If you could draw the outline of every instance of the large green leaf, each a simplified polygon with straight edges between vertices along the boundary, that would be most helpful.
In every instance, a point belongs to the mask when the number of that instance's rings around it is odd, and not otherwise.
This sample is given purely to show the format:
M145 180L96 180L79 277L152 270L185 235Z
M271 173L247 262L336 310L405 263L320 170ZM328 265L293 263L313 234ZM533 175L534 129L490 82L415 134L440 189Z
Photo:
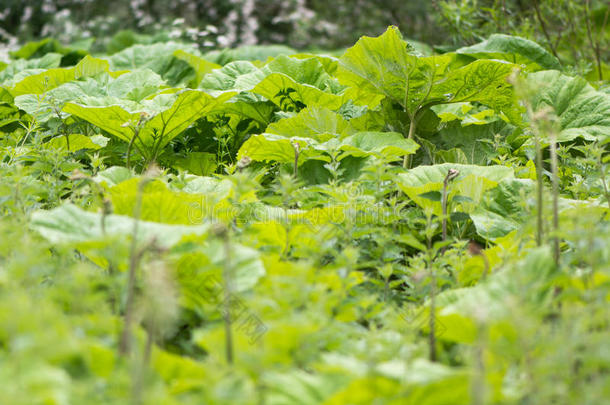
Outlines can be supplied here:
M412 140L405 139L402 135L394 132L361 132L344 138L330 138L325 141L295 136L288 137L267 133L251 136L241 147L238 154L238 159L246 156L255 161L273 161L283 163L293 163L295 159L295 146L298 145L300 165L311 159L330 161L332 154L337 154L337 160L342 160L348 156L359 157L377 156L389 160L396 160L405 155L414 153L419 146Z
M165 43L157 43L149 45L135 45L112 55L108 58L111 68L115 70L149 69L160 75L172 86L175 86L188 83L196 77L195 70L191 67L189 63L181 58L174 57L174 52L182 50L192 53L196 52L193 46L171 42Z
M217 106L210 114L229 114L256 121L262 127L266 127L272 121L273 115L277 108L272 102L264 100L260 97L256 95L248 93L242 93L236 95L232 98L224 103Z
M501 34L493 34L487 39L477 44L471 46L458 49L456 53L470 56L480 59L502 59L518 65L525 65L527 70L534 71L544 69L562 69L558 59L547 51L541 46L534 42L520 37Z
M229 90L244 92L248 91L260 95L271 101L286 111L297 111L307 106L320 106L332 109L337 109L343 104L345 97L337 94L343 88L325 70L321 62L316 58L297 59L284 56L280 56L260 68L247 61L238 61L227 64L223 68L210 73L203 78L200 87L214 95Z
M28 59L40 58L49 53L57 53L62 55L61 64L63 66L72 66L88 54L87 50L89 49L93 42L92 38L81 41L80 42L70 46L63 46L58 40L51 38L47 38L36 42L29 42L16 51L11 51L10 54L13 58Z
M513 71L515 65L495 60L479 60L462 67L457 60L455 53L421 58L415 55L412 47L402 40L400 33L396 27L390 27L384 34L377 38L363 37L341 57L339 70L337 75L341 83L374 94L382 94L401 105L412 120L416 120L420 111L432 105L456 102L476 101L489 106L505 114L513 120L519 121L519 114L514 105L512 88L506 81L507 76Z
M65 83L76 80L89 77L93 77L101 73L110 73L108 62L102 59L86 56L75 67L69 68L59 68L49 69L37 74L29 75L13 85L9 90L14 97L27 94L42 94L51 90Z
M263 96L274 103L284 111L296 111L308 106L317 106L332 109L338 109L345 102L344 97L323 91L312 85L298 83L287 75L280 73L272 73L255 86L252 91Z
M286 137L290 137L294 136L299 137L326 140L332 137L344 137L356 132L347 121L341 115L321 107L313 107L304 109L293 117L288 117L271 124L267 127L266 132L279 135Z
M273 161L285 163L295 162L295 144L299 149L299 165L310 159L330 160L330 153L336 153L339 160L349 156L359 157L378 156L393 160L399 156L414 153L419 146L411 140L404 139L403 135L393 132L386 132L366 131L357 133L341 115L324 108L315 107L304 109L298 114L269 125L265 133L251 136L241 147L238 154L238 158L246 156L257 161Z
M280 55L291 55L297 53L294 49L281 45L258 45L256 46L244 46L232 49L227 48L222 50L208 52L204 56L205 59L217 64L224 65L234 61L265 61L269 58L274 58Z
M24 111L33 116L41 123L47 122L51 117L56 116L57 112L62 110L63 105L67 102L80 100L89 97L103 97L107 96L106 89L107 82L106 78L86 78L88 79L65 83L43 94L25 94L16 97L14 101L15 105Z
M482 202L476 210L470 213L470 217L474 224L478 234L487 239L492 240L506 235L512 231L520 228L527 215L523 208L522 201L534 190L534 183L530 180L518 179L509 179L511 180L501 182L498 187L487 192Z
M497 136L501 136L505 137L511 134L515 129L512 125L508 124L497 117L484 118L490 111L485 109L482 114L465 115L461 124L455 121L450 122L433 135L426 137L439 151L446 150L458 149L462 151L465 158L469 164L486 165L497 152L493 146ZM482 119L472 125L478 116ZM484 122L488 119L493 121L488 123ZM436 160L432 163L437 163L440 161Z
M0 73L0 84L6 87L12 87L15 83L32 74L40 73L42 70L59 67L61 59L61 55L56 53L50 53L38 59L24 60L19 60L9 63Z
M76 103L68 103L62 111L69 113L93 124L113 135L129 143L135 135L135 127L139 121L143 119L139 132L133 144L146 156L155 156L170 141L177 136L196 120L202 117L220 103L231 97L233 93L227 93L217 98L198 90L185 90L178 93L170 94L161 94L140 104L134 104L131 110L125 106L113 105L94 106ZM144 119L142 114L149 114Z
M473 211L482 200L485 192L496 187L502 181L514 178L513 169L505 166L486 166L466 165L454 163L447 163L431 166L420 166L398 175L397 184L406 195L422 208L429 209L436 215L441 215L442 211L440 201L432 201L423 194L433 192L438 192L442 190L444 180L450 169L459 170L459 175L450 184L448 192L448 199L451 200L454 195L458 195L469 198L469 202L461 202L461 211L468 213Z
M174 224L197 224L207 221L223 219L233 213L226 199L231 194L231 188L227 184L211 178L203 177L196 177L181 190L172 190L163 182L159 180L152 181L145 186L142 192L141 215L142 220ZM136 204L138 185L141 179L137 178L129 178L116 184L111 184L125 178L124 174L119 172L105 175L111 177L110 181L104 178L98 180L109 185L108 190L112 204L115 213L123 215L131 215ZM222 211L228 207L227 211Z
M212 174L216 170L217 164L215 154L204 152L190 152L186 157L178 158L174 160L172 167L184 169L196 175L205 176Z
M345 138L340 141L339 149L343 152L340 159L346 156L362 157L375 156L386 159L393 160L397 160L406 155L415 153L419 146L414 140L406 139L401 134L394 132L360 132Z
M198 87L203 89L214 95L224 91L246 91L251 89L265 76L260 71L260 69L253 64L247 61L236 61L228 64L219 69L213 71L205 75Z
M286 137L274 134L264 133L251 136L241 147L238 153L238 160L247 157L255 161L275 162L286 163L294 162L296 154L295 148L298 144L299 154L299 166L310 159L317 159L328 160L329 158L324 154L325 148L323 144L311 138L305 138L296 136L292 137Z
M96 135L89 137L82 134L70 134L67 136L57 136L45 144L56 149L65 149L71 151L76 151L84 149L90 149L95 150L103 148L108 143L108 138L101 135Z
M196 88L199 84L204 76L214 70L222 67L217 64L208 61L196 55L187 52L181 49L176 50L172 55L177 58L186 62L194 69L195 73L195 78L189 83L189 87Z
M32 214L31 226L47 239L54 243L84 244L91 242L103 240L108 237L126 237L133 234L134 219L130 217L121 215L105 215L104 220L104 225L102 229L102 215L98 213L87 212L71 204L66 204L49 211L40 210ZM140 242L149 242L154 239L159 246L168 248L180 242L183 237L190 235L205 235L209 230L209 225L205 224L193 225L173 225L144 221L139 223L137 238Z
M586 80L580 77L572 77L565 75L558 71L542 71L527 75L524 85L533 90L531 98L532 108L536 111L549 106L559 118L560 132L558 136L558 142L569 141L579 137L589 141L606 140L610 137L610 94L595 90Z

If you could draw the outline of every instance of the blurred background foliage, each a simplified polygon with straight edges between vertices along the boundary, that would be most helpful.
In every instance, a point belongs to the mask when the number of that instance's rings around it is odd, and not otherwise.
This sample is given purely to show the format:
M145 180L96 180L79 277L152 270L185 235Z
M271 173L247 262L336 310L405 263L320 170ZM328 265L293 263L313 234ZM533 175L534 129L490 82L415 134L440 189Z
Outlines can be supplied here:
M320 0L21 0L3 0L0 9L0 40L11 45L43 37L53 37L65 44L75 44L95 52L115 52L132 44L180 39L195 42L204 50L219 47L279 43L300 49L340 49L351 45L362 35L378 36L389 25L397 25L407 38L436 46L439 51L449 50L481 41L492 33L503 33L522 36L536 41L550 50L566 65L576 65L579 73L594 69L608 59L609 19L609 4L607 0L435 0L429 1L407 0L337 0L331 3Z

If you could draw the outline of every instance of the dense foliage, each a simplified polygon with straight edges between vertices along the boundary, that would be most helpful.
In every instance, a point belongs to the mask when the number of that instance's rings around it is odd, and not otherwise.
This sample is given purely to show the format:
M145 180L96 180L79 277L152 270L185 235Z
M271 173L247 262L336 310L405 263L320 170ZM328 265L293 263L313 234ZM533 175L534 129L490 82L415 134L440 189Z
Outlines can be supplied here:
M610 139L610 93L607 81L581 77L544 47L523 37L495 34L446 54L405 40L393 25L378 37L363 37L339 57L318 53L298 53L285 46L246 46L202 52L198 47L178 42L154 41L95 56L82 47L47 39L25 44L0 66L0 347L1 404L432 404L610 404L610 249L608 143Z

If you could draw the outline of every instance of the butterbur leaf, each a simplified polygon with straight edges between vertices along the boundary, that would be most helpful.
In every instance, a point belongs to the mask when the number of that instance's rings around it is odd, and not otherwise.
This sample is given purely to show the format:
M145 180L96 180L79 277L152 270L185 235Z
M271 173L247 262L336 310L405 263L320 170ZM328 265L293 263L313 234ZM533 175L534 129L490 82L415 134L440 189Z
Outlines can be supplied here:
M290 138L273 134L265 133L251 136L241 147L238 153L238 159L242 159L246 156L254 161L274 162L285 163L292 163L295 159L295 145L298 145L299 151L299 157L298 164L301 165L310 159L329 160L329 157L323 154L324 145L315 140L310 138L294 137Z
M199 85L199 88L204 90L213 95L216 95L226 91L236 91L240 92L249 90L255 86L264 78L264 74L261 74L260 69L250 62L246 61L237 61L228 64L205 75Z
M484 125L501 119L500 116L495 113L493 109L483 107L477 108L472 104L468 102L464 103L439 104L430 108L440 118L441 122L459 121L462 126L477 125Z
M513 71L515 65L495 60L478 60L463 67L454 54L448 54L421 58L415 55L412 48L402 39L397 27L390 27L384 34L377 38L363 37L341 57L337 76L342 84L368 91L373 94L382 94L401 105L412 119L416 119L419 112L433 105L456 102L477 101L504 113L514 121L519 121L519 112L515 107L512 89L506 81L507 76Z
M403 138L403 135L395 132L360 132L340 140L340 144L339 148L343 153L339 159L349 155L350 156L359 157L376 156L387 159L396 160L401 159L404 155L413 154L420 146L412 140Z
M29 42L16 51L11 51L10 54L12 58L28 59L39 58L49 53L57 53L62 55L61 62L61 66L68 66L73 65L87 55L87 51L93 42L93 39L79 41L69 46L63 46L58 40L51 38L47 38L36 42Z
M255 161L272 161L284 163L292 163L295 159L295 145L298 145L299 153L299 166L310 159L330 161L332 151L341 151L336 160L341 161L350 156L358 158L376 156L391 160L401 159L404 155L413 153L417 150L418 146L414 141L405 139L401 134L390 132L386 133L380 132L361 132L341 139L332 136L322 137L318 136L318 139L299 137L288 137L267 133L251 136L242 146L239 151L238 158L246 156Z
M216 170L217 164L215 154L204 152L191 152L185 157L176 159L172 166L186 170L196 175L205 176L212 174Z
M32 213L31 227L36 230L45 238L54 243L72 243L77 245L102 240L108 237L126 237L132 234L134 219L128 216L116 215L107 215L104 219L104 229L102 229L102 215L98 213L87 212L71 204L66 204L49 211L40 210ZM142 242L154 240L159 246L168 248L180 242L183 237L190 235L205 235L209 230L209 225L171 225L144 221L140 221L137 238Z
M531 98L532 107L536 112L546 107L551 107L559 119L560 131L557 138L559 142L570 141L580 137L588 141L606 141L610 136L610 94L595 90L585 79L578 77L572 77L565 75L558 71L542 71L527 75L525 82L528 88L536 89Z
M419 193L419 197L425 198L430 200L440 202L442 198L441 192L439 191L430 191L420 194Z
M494 240L499 237L505 236L512 231L519 228L523 220L527 215L521 202L527 195L533 192L534 188L534 182L530 180L520 179L512 179L504 181L496 188L487 192L484 199L474 212L469 213L479 235L489 240Z
M243 93L235 96L226 102L217 106L210 114L225 114L236 115L242 118L254 120L255 121L264 128L271 122L273 114L276 110L276 106L271 102L261 100L258 96L248 93Z
M337 110L344 102L346 97L336 94L343 89L325 70L321 62L315 58L300 59L280 56L260 68L247 61L238 61L227 64L221 69L211 72L204 77L199 87L215 95L228 90L243 92L248 91L264 97L259 100L268 99L285 111L298 111L307 106L319 106Z
M231 49L226 48L221 50L208 52L204 56L205 59L217 64L224 65L234 61L265 61L270 58L274 58L280 55L291 55L296 53L295 49L282 45L257 45L255 46L244 46Z
M537 43L521 37L502 34L493 34L488 39L476 44L456 50L457 54L468 55L480 59L502 59L518 65L525 65L527 70L532 71L547 69L562 69L558 59Z
M15 83L30 75L39 73L44 69L56 68L59 67L61 59L61 55L56 53L48 53L41 58L29 60L19 60L9 63L0 73L0 84L11 87Z
M161 94L139 105L133 105L134 110L127 109L123 106L116 105L98 106L91 106L78 103L68 103L62 111L69 113L93 124L126 142L130 142L135 135L134 126L143 118L142 113L149 114L142 125L134 144L143 154L152 156L183 131L193 122L212 110L215 106L231 97L234 93L227 93L217 99L199 90L185 90L174 94Z
M332 137L345 137L356 132L347 121L341 115L322 107L312 107L300 111L296 116L283 119L269 125L266 132L279 135L286 137L294 137L310 138L324 141Z
M427 99L431 103L478 102L488 106L499 112L503 113L514 122L520 122L520 111L515 105L514 94L512 88L506 79L515 70L515 65L491 60L478 60L463 67L449 72L441 81L433 84Z
M71 134L67 136L59 136L46 143L50 147L58 149L65 149L71 151L76 151L84 149L90 149L95 150L103 148L108 143L108 138L100 135L89 137L82 134Z
M165 43L157 43L149 45L135 45L118 52L107 58L113 70L149 69L158 74L172 86L184 85L188 83L196 77L195 70L184 60L174 57L174 52L180 50L196 52L193 46L171 42Z
M264 79L252 89L253 92L261 95L273 102L284 111L298 111L308 106L317 106L332 109L338 109L345 102L344 97L323 91L311 85L298 83L288 76L281 73L272 73Z
M86 56L75 67L67 68L54 68L45 70L39 73L29 75L16 82L9 88L9 92L15 97L27 94L42 94L59 86L65 83L87 77L93 77L101 73L110 73L108 62L102 59Z
M514 178L514 173L512 169L505 166L486 166L466 165L450 163L428 166L420 166L398 175L397 183L400 189L412 200L421 207L429 209L436 215L441 216L442 208L439 201L432 201L421 194L426 196L433 192L441 192L443 184L449 170L453 169L459 172L458 176L450 183L448 191L448 202L452 200L453 195L463 196L454 204L461 207L461 211L468 213L472 212L482 200L485 191L495 188L500 182ZM469 200L462 198L467 196Z
M194 88L198 87L199 84L204 76L209 73L216 69L220 69L222 67L220 65L210 62L196 55L187 52L181 49L176 50L172 55L177 58L186 62L194 69L195 73L195 78L189 83L189 87Z

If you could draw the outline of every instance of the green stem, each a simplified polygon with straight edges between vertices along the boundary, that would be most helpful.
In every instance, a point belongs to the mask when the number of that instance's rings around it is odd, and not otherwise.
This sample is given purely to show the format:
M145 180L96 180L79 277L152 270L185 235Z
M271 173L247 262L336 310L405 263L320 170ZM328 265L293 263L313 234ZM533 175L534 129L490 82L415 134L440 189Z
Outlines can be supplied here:
M431 277L430 307L429 324L430 333L429 334L429 357L430 361L434 362L437 360L436 345L435 323L436 293L436 275L432 266L432 258L429 250L428 264Z
M610 193L608 189L607 183L605 175L605 165L602 164L600 168L600 175L602 184L604 191L605 196L608 203L609 209L610 207Z
M126 167L127 169L131 169L131 162L130 162L132 150L135 142L136 138L138 138L139 130L139 128L135 128L134 131L134 135L129 142L126 157Z
M486 394L485 377L486 373L484 357L485 347L485 343L487 339L487 329L480 319L477 326L477 341L474 350L474 376L471 388L472 405L484 405L486 402Z
M442 241L445 242L447 238L447 212L448 198L447 194L449 182L451 181L459 175L459 171L453 169L449 169L447 174L443 182L443 186L441 202L442 206ZM442 252L445 252L445 247L443 245Z
M298 172L298 164L299 158L300 148L298 143L294 143L291 145L293 145L295 157L294 158L294 170L293 174L295 178L297 178Z
M143 190L146 180L141 180L138 185L136 199L133 213L134 221L132 233L132 238L130 248L130 257L128 277L127 296L123 331L120 338L119 347L119 354L124 355L129 354L131 343L131 326L133 318L136 274L140 254L137 251L137 238L139 226L139 219L141 214L141 210Z
M408 135L407 139L412 140L414 137L417 123L416 118L416 114L413 114L410 118L409 128ZM409 155L405 155L403 161L403 168L408 169L406 168L411 168L412 159L410 153Z
M535 136L536 162L535 162L537 178L537 221L536 240L537 246L541 246L543 237L543 186L544 188L543 179L542 155L542 151L537 130Z
M557 151L555 133L551 131L550 138L550 155L551 161L552 183L553 205L553 230L554 234L553 239L553 255L556 266L559 266L560 249L559 238L559 220L558 197L559 191L558 166Z
M541 30L543 33L546 39L551 51L556 58L560 61L560 59L557 53L549 34L547 30L546 25L542 16L538 2L538 0L533 0L533 4L536 14L536 16L539 22Z
M596 65L598 71L599 81L603 81L603 74L601 58L601 51L599 42L594 41L592 33L591 26L589 10L590 0L585 0L584 8L585 14L585 20L587 32L587 36L589 41L590 46L593 51L595 57Z
M230 302L232 293L231 254L231 249L228 229L225 229L222 235L224 240L225 260L225 264L223 270L223 279L225 284L224 293L224 313L225 335L226 359L228 364L233 364L234 355L231 322L232 322L230 310L231 310Z

